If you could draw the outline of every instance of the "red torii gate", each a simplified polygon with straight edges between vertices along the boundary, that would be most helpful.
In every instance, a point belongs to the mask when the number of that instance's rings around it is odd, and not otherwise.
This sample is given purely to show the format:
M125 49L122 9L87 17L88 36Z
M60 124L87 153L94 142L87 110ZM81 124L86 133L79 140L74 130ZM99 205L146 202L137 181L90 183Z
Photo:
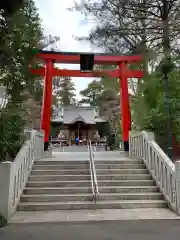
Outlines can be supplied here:
M143 76L143 72L139 70L129 70L126 65L134 63L138 63L142 60L142 56L128 56L110 55L102 53L93 54L93 63L99 65L118 65L120 69L113 70L95 71L83 72L79 70L75 70L59 69L54 67L54 63L73 64L79 64L82 56L84 55L88 56L88 53L80 53L58 52L40 51L35 57L39 59L44 62L45 66L40 68L31 68L31 72L36 75L44 76L44 89L42 110L41 117L41 130L45 132L44 141L45 150L47 150L49 143L50 125L51 115L52 93L52 85L53 77L56 76L82 77L98 77L107 76L115 78L120 78L121 113L122 119L122 131L124 147L124 151L129 151L129 132L131 128L131 116L129 108L128 80L128 78L140 78ZM90 54L92 58L92 54Z

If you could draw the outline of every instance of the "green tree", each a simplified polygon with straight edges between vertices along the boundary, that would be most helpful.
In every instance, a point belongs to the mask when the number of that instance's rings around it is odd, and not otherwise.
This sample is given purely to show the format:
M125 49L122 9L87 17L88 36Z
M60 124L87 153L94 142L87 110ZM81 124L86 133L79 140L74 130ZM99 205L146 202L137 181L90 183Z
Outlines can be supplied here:
M101 76L100 83L103 89L114 89L118 94L119 92L120 87L119 80L118 78L112 78L108 76L104 75L102 78ZM103 65L101 66L102 65L98 66L98 70L101 71L108 70L112 70L112 71L116 69L117 67L118 66L110 65Z
M38 12L33 1L29 0L24 6L19 8L13 15L6 15L6 34L4 34L0 40L0 47L5 56L1 62L0 71L1 78L0 79L0 85L5 87L6 90L5 103L0 113L0 160L13 159L24 141L23 136L24 128L27 122L27 117L28 111L25 110L24 104L28 99L30 89L35 89L35 86L31 86L34 79L29 70L29 64L32 59L33 55L32 49L36 47L42 38L42 32Z
M102 89L103 87L100 81L94 80L90 83L89 83L87 88L81 91L80 90L80 95L83 97L81 101L81 103L88 103L93 106L97 106L99 101L99 97L102 92Z
M100 110L100 115L101 115L108 121L111 128L114 132L118 132L119 130L119 121L120 115L119 111L120 111L119 105L120 101L119 102L120 90L119 79L113 78L109 78L108 76L104 76L99 80L94 80L88 84L88 87L81 91L80 92L80 96L81 94L82 98L81 102L85 103L89 103L92 106L98 106ZM106 68L99 65L98 70L102 71ZM107 66L106 65L107 69L112 69L113 71L114 67L112 66Z
M81 96L83 97L81 101L81 103L88 103L92 106L98 106L100 111L100 115L104 117L108 122L112 132L118 133L120 129L119 122L120 117L120 113L119 102L120 104L119 95L119 83L117 79L114 79L105 77L98 81L94 80L90 83L89 83L87 88L81 91L80 92ZM117 87L118 84L118 89Z
M180 24L179 20L180 6L180 1L174 0L125 0L121 1L115 0L99 1L89 0L76 4L74 9L83 13L87 16L93 17L96 22L95 26L90 33L88 37L78 38L76 39L89 41L108 52L116 52L124 54L143 54L144 61L143 68L145 75L142 81L140 79L138 86L133 87L134 96L132 105L133 119L137 128L154 131L161 145L165 145L164 141L166 133L166 129L167 114L165 110L164 103L165 96L164 89L164 74L157 68L163 59L164 63L171 57L176 64L176 68L172 69L169 74L169 100L171 121L172 123L173 136L177 139L179 138L179 70L179 63L173 59L178 56L180 52L178 41L180 34Z
M135 97L132 104L133 110L133 114L132 118L136 128L141 129L146 129L155 133L158 142L162 148L166 151L167 149L167 120L168 116L165 107L165 95L164 86L163 75L159 69L157 70L145 78L145 80L141 84ZM180 139L180 130L179 132L180 124L180 92L179 81L180 77L179 75L180 73L179 68L175 68L169 75L169 100L170 114L172 130L172 134L175 139L178 140Z
M116 91L113 89L112 89L108 88L110 89L105 89L100 96L100 100L99 104L101 117L102 115L108 122L111 128L111 131L115 133L116 135L119 134L120 128L120 113L119 102L119 98Z
M155 60L156 64L161 60L162 56L166 54L167 50L176 53L180 51L179 46L177 43L180 36L180 24L179 20L180 6L180 2L176 0L141 0L143 1L135 0L121 0L123 1L115 0L106 0L108 1L100 0L95 1L93 0L86 0L75 4L74 8L70 9L83 13L96 21L96 24L87 37L77 38L79 40L84 40L89 41L95 45L104 49L108 52L129 53L139 54L140 53L144 55L144 71L148 72L148 65Z
M69 106L71 104L75 101L75 87L73 82L71 78L69 77L56 77L55 82L56 85L55 90L56 97L61 105L65 106Z

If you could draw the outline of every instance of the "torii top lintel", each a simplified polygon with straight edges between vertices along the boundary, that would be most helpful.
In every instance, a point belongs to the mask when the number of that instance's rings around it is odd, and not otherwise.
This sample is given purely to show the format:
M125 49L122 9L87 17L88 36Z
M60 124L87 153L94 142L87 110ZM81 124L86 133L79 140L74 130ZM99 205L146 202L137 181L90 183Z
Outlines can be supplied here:
M67 52L45 51L41 50L36 55L37 58L42 60L45 61L46 61L50 60L56 63L73 64L79 64L80 62L80 55L83 54L93 54L91 53L87 53ZM140 55L132 56L134 55L124 55L124 56L117 54L97 53L93 53L94 54L94 64L107 65L115 65L122 62L131 63L137 63L141 61L142 60L142 56Z

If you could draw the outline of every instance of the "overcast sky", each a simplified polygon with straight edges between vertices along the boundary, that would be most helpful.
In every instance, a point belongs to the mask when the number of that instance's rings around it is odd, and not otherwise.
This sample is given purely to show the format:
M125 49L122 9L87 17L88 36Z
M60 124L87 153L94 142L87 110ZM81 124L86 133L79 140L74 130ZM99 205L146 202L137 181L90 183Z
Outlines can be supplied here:
M75 12L70 12L66 9L73 5L74 0L35 0L37 8L39 9L39 13L42 20L42 25L44 29L44 32L46 35L51 34L55 36L59 36L61 40L60 41L60 48L62 51L77 52L88 52L92 51L94 52L98 52L98 49L94 47L87 43L77 41L73 39L73 35L79 36L83 36L87 35L91 28L93 28L93 23L84 18L84 16L79 13ZM73 78L77 91L78 92L88 86L87 85L92 79L88 78ZM66 68L73 69L79 69L79 66L67 65Z

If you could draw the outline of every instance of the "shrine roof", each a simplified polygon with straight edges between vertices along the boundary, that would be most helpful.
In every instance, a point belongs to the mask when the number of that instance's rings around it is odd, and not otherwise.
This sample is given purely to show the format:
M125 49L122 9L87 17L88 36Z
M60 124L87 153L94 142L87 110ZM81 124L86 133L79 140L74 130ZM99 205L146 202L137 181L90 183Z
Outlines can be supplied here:
M73 107L66 107L59 109L54 117L52 117L51 122L54 123L73 124L76 122L83 122L86 124L94 124L102 122L106 122L107 121L98 116L98 114L95 107L77 107L71 106Z

